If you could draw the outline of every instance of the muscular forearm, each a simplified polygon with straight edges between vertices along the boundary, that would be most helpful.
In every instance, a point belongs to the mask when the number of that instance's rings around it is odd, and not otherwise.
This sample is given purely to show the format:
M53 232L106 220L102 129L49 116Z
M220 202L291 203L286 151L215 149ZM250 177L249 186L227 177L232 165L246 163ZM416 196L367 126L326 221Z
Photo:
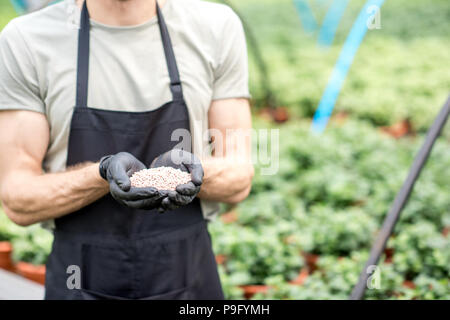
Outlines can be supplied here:
M217 158L212 157L203 159L201 159L205 174L199 197L203 199L228 203L233 204L240 202L248 196L251 188L251 183L254 173L253 166L247 161L236 161L232 159L224 158Z
M6 213L13 221L20 225L30 225L35 223L62 216L75 211L91 203L105 195L109 191L107 182L100 177L99 172L99 165L91 163L59 173L35 175L29 172L23 172L19 171L13 172L6 177L2 183L0 196Z

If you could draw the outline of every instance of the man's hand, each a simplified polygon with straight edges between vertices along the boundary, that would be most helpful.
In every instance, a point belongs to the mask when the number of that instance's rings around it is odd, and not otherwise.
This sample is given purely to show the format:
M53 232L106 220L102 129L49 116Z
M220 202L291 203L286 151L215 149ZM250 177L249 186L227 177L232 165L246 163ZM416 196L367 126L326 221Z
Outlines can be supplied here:
M150 210L159 207L163 198L167 195L167 191L157 189L152 187L146 188L135 188L131 186L130 177L136 172L147 168L144 164L129 153L121 152L115 155L110 155L102 158L99 166L100 174L104 179L108 181L110 188L110 192L114 199L124 205L136 209L141 209Z
M199 159L193 153L178 149L173 149L157 157L151 164L151 168L160 167L172 167L187 172L191 173L191 182L177 186L176 191L168 191L167 197L163 199L159 208L160 213L166 210L173 210L181 206L184 206L192 202L199 192L203 181L203 174L204 176L203 168Z

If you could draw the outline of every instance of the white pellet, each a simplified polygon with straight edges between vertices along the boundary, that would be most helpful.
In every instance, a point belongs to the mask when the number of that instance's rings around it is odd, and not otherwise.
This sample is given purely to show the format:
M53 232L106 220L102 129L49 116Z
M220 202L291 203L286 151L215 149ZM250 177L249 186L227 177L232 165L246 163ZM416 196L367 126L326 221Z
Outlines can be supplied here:
M177 186L183 184L187 183L191 181L191 177L189 173L170 167L159 167L155 168L145 169L134 173L130 179L132 187L140 188L149 187L153 187L159 190L175 190Z

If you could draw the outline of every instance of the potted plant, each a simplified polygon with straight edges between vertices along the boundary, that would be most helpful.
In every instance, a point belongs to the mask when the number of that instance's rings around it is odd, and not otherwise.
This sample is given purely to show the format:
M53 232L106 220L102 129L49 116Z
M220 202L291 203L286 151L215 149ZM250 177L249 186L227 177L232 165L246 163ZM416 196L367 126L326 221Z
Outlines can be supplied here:
M218 254L215 256L216 262L219 265L223 265L226 261L226 256L222 254Z
M302 254L304 258L305 262L309 272L312 273L317 270L317 263L320 257L318 254L303 252Z
M15 235L12 227L12 223L6 216L2 211L0 207L0 268L10 271L14 271L14 267L12 259L12 254L13 248L11 242Z
M289 282L290 284L299 285L303 285L307 279L310 273L308 267L303 267L300 271L297 277Z
M5 239L0 233L0 268L3 269L10 271L13 271L14 269L11 256L12 254L12 246L10 241L5 241L8 239Z
M21 261L16 264L16 269L18 274L19 274L25 278L43 285L45 284L45 277L46 269L45 265L41 264L37 265L30 263L22 261Z
M13 257L16 262L17 260L16 269L17 273L28 279L41 284L45 284L45 264L51 249L52 241L52 235L48 232L38 226L28 228L27 233L22 237L15 239L13 243L14 247Z
M243 290L237 285L236 285L234 280L230 279L230 275L226 272L225 267L222 265L218 265L218 270L220 277L222 285L222 288L226 299L236 300L238 299L242 299L243 297Z
M225 224L221 223L220 228L216 226L212 229L214 238L221 234L219 241L215 241L215 248L217 252L227 257L225 269L229 277L229 281L238 286L243 290L244 296L248 299L258 293L265 293L269 291L269 286L265 284L265 279L269 276L276 274L282 274L289 280L293 279L298 275L298 271L303 265L303 261L302 257L298 255L299 248L295 243L287 245L284 241L286 235L279 230L283 230L281 225L280 228L266 227L262 227L258 230L248 228L234 224Z
M232 223L237 221L238 219L237 211L233 210L222 214L221 213L221 217L220 217L224 224L225 223Z
M245 299L251 299L254 295L259 294L265 294L269 292L270 287L267 285L244 285L240 287L243 289Z

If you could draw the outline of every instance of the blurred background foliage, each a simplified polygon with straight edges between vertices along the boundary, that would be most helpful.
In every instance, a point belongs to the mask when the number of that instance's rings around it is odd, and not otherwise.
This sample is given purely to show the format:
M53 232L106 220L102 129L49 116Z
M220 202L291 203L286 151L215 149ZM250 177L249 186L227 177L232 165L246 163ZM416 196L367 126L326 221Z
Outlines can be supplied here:
M415 127L424 132L447 97L450 86L450 74L445 66L450 64L450 6L447 0L422 1L418 0L386 0L381 9L381 29L369 30L356 56L336 105L336 111L346 111L361 119L367 120L377 125L386 125L395 123L408 117L412 118ZM275 92L280 104L288 107L293 114L305 117L312 116L318 105L346 37L365 0L351 0L341 20L333 45L327 49L317 45L317 33L309 34L303 31L293 0L246 0L233 2L252 29L262 49L262 54L265 59ZM319 21L324 14L330 1L317 1L309 0L310 4ZM251 89L256 101L262 96L257 78L257 70L252 63L252 74Z
M259 44L279 106L286 108L285 124L274 123L266 107L260 76L250 47L250 63L252 103L255 128L274 128L280 130L279 172L274 176L263 176L258 164L251 194L247 200L235 207L223 206L221 218L209 224L224 289L228 298L289 299L346 299L357 280L374 238L388 209L403 181L426 132L450 91L450 3L446 0L386 0L381 10L381 29L369 31L357 53L338 100L330 125L323 135L311 135L308 128L349 30L365 0L351 0L344 14L332 46L325 48L317 45L317 33L309 34L303 30L292 0L231 0L252 30ZM443 136L438 141L395 230L380 264L381 288L366 291L366 299L450 299L450 187L450 125L446 126ZM14 226L1 214L0 237L13 242L16 260L44 263L50 249L51 235L37 226L26 229ZM8 0L0 0L0 30L15 14ZM323 18L330 2L325 0L309 0L318 22ZM256 295L252 295L246 285L258 285Z

